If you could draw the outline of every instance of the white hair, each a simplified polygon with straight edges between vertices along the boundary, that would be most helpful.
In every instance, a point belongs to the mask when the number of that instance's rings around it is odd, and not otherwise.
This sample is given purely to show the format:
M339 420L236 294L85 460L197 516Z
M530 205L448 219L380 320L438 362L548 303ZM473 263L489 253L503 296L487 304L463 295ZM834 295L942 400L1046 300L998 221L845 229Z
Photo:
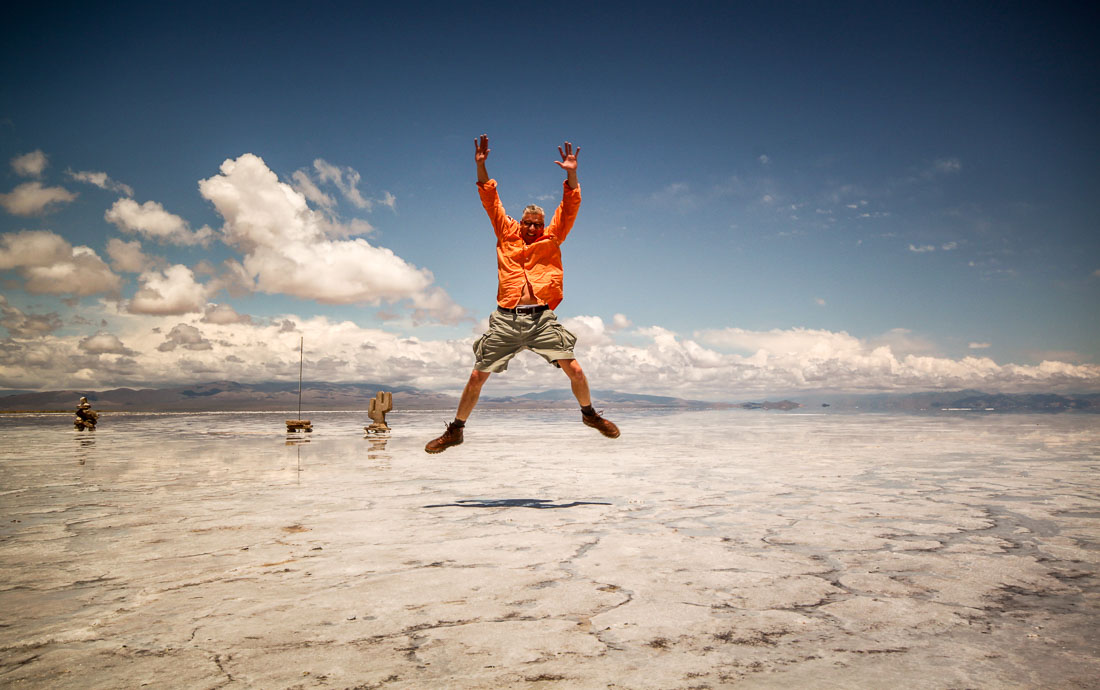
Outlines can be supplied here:
M531 204L526 206L524 210L522 215L526 215L529 213L535 213L541 217L545 218L545 213L543 209L539 205Z

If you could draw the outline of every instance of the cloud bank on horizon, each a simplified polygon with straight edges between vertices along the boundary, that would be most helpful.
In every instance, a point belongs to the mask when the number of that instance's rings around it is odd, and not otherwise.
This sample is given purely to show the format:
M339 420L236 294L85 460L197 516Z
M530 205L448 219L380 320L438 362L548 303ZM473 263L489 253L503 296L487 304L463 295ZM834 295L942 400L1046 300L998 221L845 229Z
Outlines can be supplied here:
M305 366L309 379L333 382L377 381L455 393L465 381L474 335L457 339L421 339L320 316L304 318L289 314L277 319L257 319L236 312L229 304L209 304L184 315L163 316L118 311L119 304L103 298L94 310L84 312L94 334L59 336L60 318L57 314L28 315L0 300L1 323L13 334L2 354L4 385L13 389L103 388L218 380L257 382L295 378L299 337L306 338ZM1047 361L1035 366L999 364L986 357L951 358L895 353L890 345L864 341L846 333L796 328L763 332L727 328L683 337L660 327L621 327L627 318L620 314L609 324L596 315L565 318L563 323L581 338L577 353L593 381L624 392L659 393L697 399L727 400L738 395L817 391L894 392L972 388L1007 392L1083 390L1100 382L1100 366ZM523 391L562 387L561 375L531 354L514 359L501 389Z

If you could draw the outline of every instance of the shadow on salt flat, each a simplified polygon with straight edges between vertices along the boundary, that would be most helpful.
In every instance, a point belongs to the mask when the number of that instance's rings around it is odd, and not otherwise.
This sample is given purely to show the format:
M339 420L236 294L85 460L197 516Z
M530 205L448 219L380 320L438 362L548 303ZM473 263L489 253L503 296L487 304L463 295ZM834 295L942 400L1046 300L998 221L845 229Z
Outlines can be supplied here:
M452 507L495 508L501 508L514 507L544 509L553 509L568 508L583 505L612 505L611 503L602 502L575 501L568 503L554 503L545 499L462 499L450 504L437 504L422 506L426 508Z

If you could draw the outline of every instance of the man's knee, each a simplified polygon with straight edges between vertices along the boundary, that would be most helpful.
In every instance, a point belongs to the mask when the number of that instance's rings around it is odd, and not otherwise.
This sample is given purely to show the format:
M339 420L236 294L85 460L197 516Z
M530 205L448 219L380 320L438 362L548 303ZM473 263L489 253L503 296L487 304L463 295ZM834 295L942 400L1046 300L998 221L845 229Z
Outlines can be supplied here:
M571 359L567 360L558 360L557 363L570 379L584 379L584 372L580 365L576 359Z
M485 383L491 375L491 372L485 372L474 369L472 371L468 381L468 385L479 388Z

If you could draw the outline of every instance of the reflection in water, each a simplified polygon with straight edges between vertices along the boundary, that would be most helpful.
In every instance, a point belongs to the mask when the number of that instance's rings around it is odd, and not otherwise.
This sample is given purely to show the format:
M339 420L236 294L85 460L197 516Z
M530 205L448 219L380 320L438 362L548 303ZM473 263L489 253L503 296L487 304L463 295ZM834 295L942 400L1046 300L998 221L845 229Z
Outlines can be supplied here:
M547 503L457 503L461 506L544 508L573 501L568 496L610 497L643 495L632 482L658 472L663 495L708 486L718 493L754 477L761 466L773 481L797 481L820 491L833 467L859 465L861 482L889 487L935 487L944 472L984 472L988 468L1037 481L1040 474L1030 460L1095 458L1100 431L1092 415L906 415L834 414L811 416L741 411L625 412L617 421L624 430L623 437L609 443L555 411L508 412L489 410L479 413L477 432L439 461L423 452L424 440L438 434L436 411L395 416L392 433L365 434L359 412L312 412L319 429L312 434L285 434L285 413L112 413L109 425L95 432L72 432L71 415L41 414L0 415L0 465L5 469L0 493L14 488L54 486L60 463L108 484L153 490L162 486L238 487L292 484L286 470L301 467L302 486L358 486L364 492L374 491L379 477L400 470L392 479L447 491L425 499L448 504L460 498L518 499L551 496ZM626 433L660 424L661 434ZM887 466L913 467L905 473L886 471ZM5 492L0 509L12 496Z
M90 450L94 447L96 439L95 434L90 432L87 434L79 433L74 436L77 442L77 460L79 465L85 465Z
M389 432L379 433L369 432L365 438L367 439L369 444L368 455L368 459L376 462L376 469L389 469L391 457L390 453L385 452L389 438Z

